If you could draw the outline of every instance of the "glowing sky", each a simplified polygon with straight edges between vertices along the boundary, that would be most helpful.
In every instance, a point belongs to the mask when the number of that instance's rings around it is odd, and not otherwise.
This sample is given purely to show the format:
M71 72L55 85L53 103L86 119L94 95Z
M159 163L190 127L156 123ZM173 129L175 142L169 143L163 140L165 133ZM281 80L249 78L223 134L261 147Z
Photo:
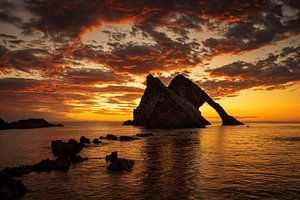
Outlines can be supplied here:
M201 0L195 1L165 0L156 1L128 0L76 1L46 0L0 0L0 117L8 121L31 117L44 117L51 120L123 120L132 118L132 109L137 106L145 88L145 76L150 73L158 77L167 85L174 76L181 73L195 82L222 105L232 115L243 121L271 121L275 120L300 121L300 34L300 0L236 1ZM200 110L207 119L214 121L217 115L210 107L204 106Z

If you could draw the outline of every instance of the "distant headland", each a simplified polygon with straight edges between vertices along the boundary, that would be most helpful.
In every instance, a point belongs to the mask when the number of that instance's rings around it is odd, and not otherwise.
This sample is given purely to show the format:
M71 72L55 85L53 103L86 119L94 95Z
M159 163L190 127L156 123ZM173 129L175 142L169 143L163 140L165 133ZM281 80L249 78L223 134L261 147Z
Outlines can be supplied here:
M61 124L52 124L46 121L45 119L41 118L37 119L33 118L26 119L17 121L18 122L14 122L8 123L10 122L5 122L4 120L0 118L0 130L11 129L25 129L40 128L53 127L57 127L64 126Z
M164 129L183 128L200 128L211 124L201 114L199 108L206 102L216 110L222 120L222 125L242 125L244 124L231 116L223 109L221 105L217 103L206 93L194 83L190 80L182 75L177 75L171 82L167 88L158 78L154 77L151 74L147 76L147 87L141 99L139 106L133 112L134 119L125 121L122 125L128 125L143 126L149 128L160 128Z

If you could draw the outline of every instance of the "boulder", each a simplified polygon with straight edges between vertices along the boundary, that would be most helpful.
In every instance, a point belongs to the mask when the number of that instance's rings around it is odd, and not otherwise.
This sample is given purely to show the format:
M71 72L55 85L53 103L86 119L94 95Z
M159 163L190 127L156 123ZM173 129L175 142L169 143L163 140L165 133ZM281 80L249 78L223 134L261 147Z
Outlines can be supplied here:
M11 177L12 176L6 173L0 173L0 199L7 200L19 199L20 198L26 194L27 190L23 183L19 180L17 180Z
M76 140L72 139L71 138L68 142L64 142L60 140L58 140L52 141L51 145L52 153L57 156L67 155L72 156L70 155L75 155L79 153L85 145L81 144L83 143L78 143Z
M86 138L85 136L81 136L80 139L80 143L85 144L90 144L90 139Z

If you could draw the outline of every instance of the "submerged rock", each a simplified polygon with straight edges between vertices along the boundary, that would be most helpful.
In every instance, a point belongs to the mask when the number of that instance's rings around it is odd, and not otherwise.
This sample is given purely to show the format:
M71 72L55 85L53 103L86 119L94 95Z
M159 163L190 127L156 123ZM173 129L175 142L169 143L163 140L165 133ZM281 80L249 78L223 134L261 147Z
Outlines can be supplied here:
M134 162L133 160L129 160L125 158L118 158L118 156L117 152L112 152L111 154L106 156L106 161L110 162L109 163L107 167L108 170L115 171L125 171L123 170L129 171L133 168Z
M16 180L6 173L0 173L0 199L6 200L10 200L17 199L23 196L24 196L27 191L26 187L24 185L20 180Z
M233 117L227 114L223 108L206 94L203 90L190 80L181 75L176 76L171 82L169 86L167 87L162 84L159 79L152 76L153 75L147 75L147 87L141 99L139 106L133 111L134 119L125 121L122 125L129 125L144 126L148 128L163 128L167 129L178 128L192 128L203 127L210 124L200 113L199 108L201 106L206 102L216 110L222 119L224 125L240 125L244 124Z
M85 136L81 136L80 139L80 143L85 144L90 144L90 139L86 138Z
M9 129L23 129L40 128L51 127L55 127L64 126L61 124L54 124L48 123L45 119L39 118L41 119L30 118L29 119L23 120L22 120L15 122L8 123L1 119L0 120L0 130Z
M112 134L107 134L105 138L108 140L118 140L118 137Z
M153 136L153 133L139 133L141 134L136 134L137 137L146 137Z

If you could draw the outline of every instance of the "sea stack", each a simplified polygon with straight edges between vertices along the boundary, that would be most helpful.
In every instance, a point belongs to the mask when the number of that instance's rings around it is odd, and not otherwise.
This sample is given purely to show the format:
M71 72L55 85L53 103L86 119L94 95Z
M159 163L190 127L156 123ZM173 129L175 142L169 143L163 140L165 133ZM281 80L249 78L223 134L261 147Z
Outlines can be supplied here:
M227 114L227 113L221 105L217 103L206 93L194 83L189 79L187 78L182 75L177 75L171 82L168 87L178 95L184 98L191 103L198 109L206 102L207 103L217 112L222 120L222 125L242 125L244 124L233 117Z
M125 121L122 125L128 125L143 126L149 128L171 129L180 128L201 128L210 124L201 114L199 108L206 102L216 110L222 119L223 125L242 125L244 124L233 117L227 114L225 110L200 88L190 80L181 75L176 76L167 88L158 78L153 77L152 75L148 75L146 84L147 86L139 105L134 111L133 115L134 119Z

